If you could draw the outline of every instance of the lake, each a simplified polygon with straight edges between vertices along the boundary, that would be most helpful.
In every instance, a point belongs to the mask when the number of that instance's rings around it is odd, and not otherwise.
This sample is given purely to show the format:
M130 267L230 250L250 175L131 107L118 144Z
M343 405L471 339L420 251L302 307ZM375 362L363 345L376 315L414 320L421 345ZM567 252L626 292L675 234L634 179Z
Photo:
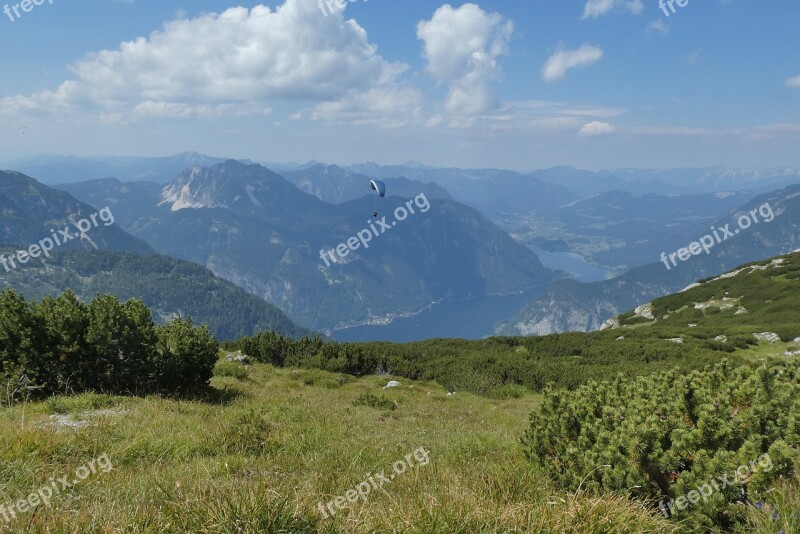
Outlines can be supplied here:
M583 257L576 253L570 252L551 252L532 245L527 245L529 249L535 252L544 266L548 268L561 270L568 273L578 281L587 283L606 280L608 276L607 270L587 263Z
M494 324L509 319L527 303L543 291L543 288L535 291L530 291L522 295L482 297L468 300L444 302L428 309L413 317L397 319L389 325L362 326L332 332L332 337L338 341L379 341L406 342L437 338L451 338L480 339L494 334Z

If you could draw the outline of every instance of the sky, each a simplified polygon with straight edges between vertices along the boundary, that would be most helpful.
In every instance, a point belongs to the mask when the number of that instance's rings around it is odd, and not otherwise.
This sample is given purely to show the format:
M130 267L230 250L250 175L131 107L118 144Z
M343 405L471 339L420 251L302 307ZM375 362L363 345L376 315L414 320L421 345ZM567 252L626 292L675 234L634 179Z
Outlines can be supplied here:
M800 4L795 0L690 0L682 7L657 0L490 0L468 3L421 0L337 0L289 0L233 3L215 0L47 0L24 11L19 1L0 3L0 159L40 154L164 156L186 151L263 161L397 164L412 161L438 166L505 168L526 171L560 165L594 169L625 167L800 167Z

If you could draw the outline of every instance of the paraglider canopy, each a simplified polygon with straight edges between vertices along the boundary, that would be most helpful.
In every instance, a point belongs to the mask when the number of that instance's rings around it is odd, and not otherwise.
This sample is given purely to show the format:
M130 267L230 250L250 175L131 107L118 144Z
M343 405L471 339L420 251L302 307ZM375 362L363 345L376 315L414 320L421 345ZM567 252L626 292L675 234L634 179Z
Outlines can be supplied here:
M384 183L382 181L370 180L370 186L372 190L377 192L381 197L385 197L386 188Z

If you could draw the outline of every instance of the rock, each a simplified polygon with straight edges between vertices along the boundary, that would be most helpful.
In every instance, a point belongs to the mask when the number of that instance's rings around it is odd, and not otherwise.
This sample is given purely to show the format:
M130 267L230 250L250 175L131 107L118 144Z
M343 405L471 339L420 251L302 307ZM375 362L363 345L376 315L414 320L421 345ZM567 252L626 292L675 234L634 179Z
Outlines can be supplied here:
M401 384L397 381L391 380L393 381L389 381L386 386L383 387L383 389L400 386Z
M761 333L753 333L754 337L760 341L766 341L770 343L775 343L781 341L779 335L775 333L767 332Z
M723 335L720 335L715 338L714 337L714 341L723 342L723 343L728 341L728 340L727 336Z
M618 318L614 317L615 318L611 318L606 321L601 325L600 330L612 329L616 329L620 327L620 323Z
M636 317L640 317L651 320L655 320L653 313L653 308L652 304L646 304L637 307L634 311Z
M226 357L227 361L241 363L245 365L251 365L251 360L247 355L239 354L228 354Z

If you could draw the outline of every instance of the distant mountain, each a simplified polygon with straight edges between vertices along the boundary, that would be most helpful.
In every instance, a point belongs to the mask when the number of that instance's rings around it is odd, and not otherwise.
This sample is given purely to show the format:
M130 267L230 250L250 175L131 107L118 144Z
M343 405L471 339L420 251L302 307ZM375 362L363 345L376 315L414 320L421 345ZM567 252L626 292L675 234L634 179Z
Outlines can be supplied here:
M679 290L697 280L718 275L739 265L790 252L800 248L800 185L795 185L756 198L742 207L719 218L712 224L702 224L685 235L684 247L706 235L713 235L712 227L716 229L721 241L714 246L708 256L703 252L683 262L676 257L677 266L673 266L667 258L669 269L655 257L655 263L636 268L616 278L590 284L582 284L572 281L555 282L540 296L531 301L513 319L497 326L496 333L507 335L536 335L569 331L588 331L598 329L608 319L659 297ZM738 229L737 222L740 217L749 216L766 204L769 208L766 217L759 215L763 221L746 229ZM730 233L740 230L734 236L724 239L725 234L719 230L726 227ZM666 244L663 250L667 255L676 251ZM770 210L774 215L772 222L765 222Z
M369 188L371 177L344 169L336 165L317 164L300 170L280 173L301 190L329 203L338 204L363 197L374 193ZM448 192L435 184L419 182L400 177L386 180L388 194L410 198L424 192L429 199L440 199L453 200Z
M763 193L800 182L800 169L787 168L769 169L732 169L721 167L697 168L681 168L657 170L649 169L616 169L597 171L581 170L566 166L533 171L531 175L549 183L561 185L581 196L586 196L616 190L623 190L637 195L652 194L662 195L679 194L704 194L738 190L751 190L759 193Z
M350 251L341 263L324 264L319 251L335 248L376 222L371 216L375 202L369 196L334 205L301 191L280 175L258 165L246 165L232 160L207 168L196 167L179 174L161 192L156 206L151 193L130 190L126 196L116 184L110 194L119 195L118 210L123 213L141 212L142 218L127 224L129 229L159 252L199 263L226 279L280 307L296 321L309 328L328 331L363 324L387 323L395 317L412 314L443 300L521 293L542 286L555 278L553 273L543 268L535 254L513 240L477 211L448 200L430 199L423 214L424 197L403 197L388 195L377 203L377 208L390 226L369 243L369 248ZM394 209L416 200L416 214L392 227Z
M682 246L686 236L700 224L710 224L720 216L744 204L757 195L748 191L686 195L648 195L636 196L624 190L597 194L559 206L547 213L504 218L497 223L522 242L540 245L543 239L560 245L565 244L568 250L579 253L587 260L620 273L648 263L665 249ZM546 242L543 248L552 248Z
M59 294L69 288L85 303L98 294L111 294L123 301L133 298L141 299L152 311L156 322L162 323L177 315L192 318L195 324L207 324L214 335L221 340L231 340L265 331L274 331L293 337L312 335L311 331L298 327L281 311L257 297L214 275L206 269L196 264L163 256L145 255L100 250L91 252L77 251L55 254L50 258L7 273L0 269L0 289L11 288L23 294L26 298L39 300L45 296ZM0 248L0 252L13 253L13 248Z
M90 181L53 185L54 188L65 192L93 206L107 206L111 208L119 224L124 228L132 228L135 222L157 215L159 212L168 211L168 207L158 205L161 199L161 192L165 185L154 182L141 181L137 182L122 182L116 178L104 178Z
M122 181L151 181L161 183L167 182L180 172L195 165L207 166L225 161L225 159L212 157L192 152L187 152L173 156L145 158L141 157L113 157L39 156L0 163L0 168L13 169L33 177L45 184L60 184L114 177Z
M113 208L99 216L97 212L107 206L102 204L96 208L78 201L67 193L50 188L19 172L0 172L0 210L2 217L0 224L0 245L15 245L26 249L46 238L53 242L53 248L59 250L84 250L103 249L144 253L153 253L147 244L125 232L117 222ZM61 231L74 237L62 236Z
M548 211L555 207L578 199L579 195L561 185L550 183L529 175L525 175L512 171L492 169L472 169L415 167L407 166L381 166L374 164L360 164L347 167L350 171L386 180L391 178L404 177L412 180L435 183L442 187L458 202L477 208L494 220L508 214L525 214L535 211Z

